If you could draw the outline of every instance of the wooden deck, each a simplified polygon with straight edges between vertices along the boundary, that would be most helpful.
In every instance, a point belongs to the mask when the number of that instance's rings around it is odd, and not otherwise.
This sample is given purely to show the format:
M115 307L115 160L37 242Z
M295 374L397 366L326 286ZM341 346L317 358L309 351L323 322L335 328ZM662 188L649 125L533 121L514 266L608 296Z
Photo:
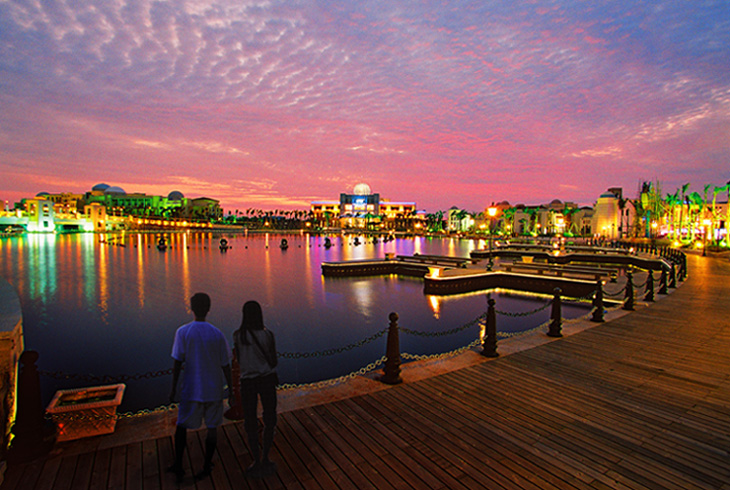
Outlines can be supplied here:
M412 489L676 489L730 489L730 262L726 259L689 257L690 277L679 289L652 306L557 341L435 377L336 402L285 413L280 416L273 457L279 469L277 474L262 480L247 480L242 473L250 461L241 423L225 425L219 437L219 453L212 477L195 483L189 467L182 488L213 489ZM176 489L173 476L163 471L172 460L172 436L87 453L60 455L28 464L9 466L1 490L82 489ZM204 432L192 432L189 437L189 459L195 472L200 469Z

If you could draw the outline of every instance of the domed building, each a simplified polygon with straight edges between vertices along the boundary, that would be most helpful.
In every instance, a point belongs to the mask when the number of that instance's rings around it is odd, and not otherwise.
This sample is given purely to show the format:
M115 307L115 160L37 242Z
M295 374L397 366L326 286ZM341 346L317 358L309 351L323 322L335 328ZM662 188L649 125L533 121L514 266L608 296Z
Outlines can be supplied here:
M109 186L102 192L107 195L126 195L126 192L121 187L115 186Z
M311 203L310 209L316 221L322 226L326 227L382 229L393 229L404 230L412 228L413 221L416 217L416 202L396 202L382 199L378 193L373 193L369 185L365 183L359 183L353 187L352 193L341 193L339 201L315 201Z

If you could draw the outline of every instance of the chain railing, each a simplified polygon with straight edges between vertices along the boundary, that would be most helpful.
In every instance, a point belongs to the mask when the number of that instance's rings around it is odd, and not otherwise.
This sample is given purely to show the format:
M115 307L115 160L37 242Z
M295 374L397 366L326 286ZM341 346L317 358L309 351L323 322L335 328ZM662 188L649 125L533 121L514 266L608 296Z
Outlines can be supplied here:
M446 352L434 354L421 354L395 351L398 356L397 367L399 371L400 357L406 361L417 361L440 360L455 356L493 341L491 357L496 357L496 340L529 335L549 328L548 336L560 336L560 325L564 323L574 323L588 320L595 321L603 321L603 312L612 310L605 307L601 299L604 294L608 296L618 296L625 292L629 284L617 292L602 291L602 283L598 280L596 290L574 301L592 301L595 310L577 318L571 319L562 318L560 311L560 290L556 290L554 297L543 305L529 311L516 313L497 310L494 306L494 301L487 295L489 307L487 311L461 326L438 332L428 332L397 326L397 314L391 313L391 327L378 331L366 338L342 347L309 352L277 352L278 356L284 359L313 359L348 352L371 343L388 333L388 343L394 329L408 335L429 338L440 338L460 333L477 326L484 335L477 334L477 338L465 345ZM172 368L128 375L105 375L75 374L58 371L37 370L37 374L58 380L73 380L99 384L109 384L157 378L172 374ZM386 365L387 372L388 352L385 356L347 374L334 378L320 381L304 383L286 383L278 386L279 390L285 391L297 389L320 389L330 387L370 373ZM496 332L496 325L490 325L490 307L492 313L491 318L496 318L496 314L513 318L524 318L544 311L552 305L553 309L550 320L530 329L517 332ZM118 419L131 418L161 413L177 408L177 404L172 404L131 412L118 413L110 416ZM79 415L75 420L109 416ZM649 283L648 277L643 285L631 285L637 289L643 287ZM392 379L400 379L396 374ZM621 308L619 303L615 308Z
M383 336L387 332L387 328L374 334L367 338L340 348L335 348L311 352L277 352L277 355L282 358L289 359L313 358L318 357L325 357L349 351L367 344Z
M99 376L87 374L80 374L68 373L61 371L50 371L38 370L38 374L57 380L75 380L93 383L102 383L107 384L124 383L130 381L135 381L145 379L151 379L164 376L171 375L174 369L170 368L165 370L149 371L149 372L130 375L116 375L118 376L105 375Z

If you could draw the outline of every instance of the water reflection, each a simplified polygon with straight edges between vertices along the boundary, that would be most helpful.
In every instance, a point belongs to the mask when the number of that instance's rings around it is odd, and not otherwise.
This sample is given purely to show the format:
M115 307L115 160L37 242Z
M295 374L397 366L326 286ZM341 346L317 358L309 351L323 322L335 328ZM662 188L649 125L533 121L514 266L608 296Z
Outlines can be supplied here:
M241 321L241 305L249 299L261 302L268 327L276 332L279 352L310 352L337 348L361 341L386 328L390 311L399 313L401 326L421 331L437 332L461 326L482 315L486 308L485 293L445 297L423 295L423 280L388 275L364 278L322 278L321 262L384 257L386 252L400 255L425 254L467 256L475 244L468 240L418 238L354 245L352 236L329 236L333 246L325 248L325 237L303 234L225 235L231 247L226 253L219 250L220 233L166 233L169 248L163 252L156 248L158 234L130 234L110 236L101 244L98 235L29 235L0 240L0 273L17 289L22 301L26 347L40 352L39 367L43 370L116 376L168 369L171 365L170 350L175 329L191 320L187 299L198 290L208 292L213 300L209 320L230 337ZM280 361L281 382L309 382L345 375L383 356L384 338L357 349L330 357ZM134 410L164 404L170 378L129 381L122 410ZM435 339L401 335L402 351L417 354L431 354L454 349L470 343L479 334L476 326L457 335ZM547 310L544 317L532 317L528 326L523 320L501 319L498 328L503 331L530 328L547 320ZM44 399L48 401L56 389L83 385L84 382L43 379ZM290 245L286 251L279 248L280 239L286 237ZM527 300L525 310L535 309L535 300ZM511 309L500 302L500 309Z

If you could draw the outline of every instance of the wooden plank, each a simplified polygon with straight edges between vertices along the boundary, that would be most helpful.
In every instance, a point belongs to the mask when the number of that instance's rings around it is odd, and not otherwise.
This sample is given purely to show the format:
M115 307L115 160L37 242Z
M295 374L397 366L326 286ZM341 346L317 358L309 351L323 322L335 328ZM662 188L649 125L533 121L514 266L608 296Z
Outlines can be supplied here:
M156 443L158 454L158 465L160 477L161 490L172 490L177 488L176 479L175 474L168 472L168 468L174 464L174 453L172 436L159 438L155 441Z
M131 489L137 489L142 488L142 443L134 443L127 445L126 476L126 488Z
M125 490L126 464L126 446L119 446L112 449L111 456L108 479L108 488L111 490Z
M161 480L160 469L158 461L158 450L156 440L152 439L142 442L142 479L143 483L142 487L146 490L156 490L161 488Z
M109 478L112 450L108 448L96 451L89 486L89 490L99 490L106 489Z
M79 455L72 481L69 488L74 489L87 489L90 485L95 457L95 453L91 452Z

